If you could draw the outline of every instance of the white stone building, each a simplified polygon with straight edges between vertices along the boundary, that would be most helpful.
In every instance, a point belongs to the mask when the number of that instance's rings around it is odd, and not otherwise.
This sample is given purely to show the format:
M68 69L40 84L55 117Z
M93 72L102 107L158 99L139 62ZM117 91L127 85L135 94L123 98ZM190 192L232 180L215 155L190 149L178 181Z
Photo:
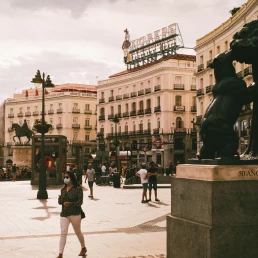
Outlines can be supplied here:
M57 135L62 135L66 136L69 143L68 146L68 162L73 163L78 162L78 153L76 153L80 147L86 158L96 149L96 143L91 141L96 141L96 129L97 125L96 114L96 107L97 101L96 86L79 84L65 84L63 85L58 85L53 88L46 89L45 94L45 119L48 123L52 124L53 128L48 134ZM13 123L18 123L21 127L24 122L25 118L30 129L33 129L33 125L36 119L41 119L42 103L42 99L41 88L36 88L34 87L23 91L20 93L15 93L12 98L9 98L5 100L1 108L1 115L3 127L3 133L0 140L4 152L3 157L3 162L8 159L12 159L12 149L14 132L11 128ZM23 137L22 142L26 141L25 137Z
M140 162L152 160L165 167L168 165L169 161L178 161L183 162L189 158L196 154L196 133L191 122L196 115L196 80L194 74L196 67L195 60L195 56L189 55L175 54L142 66L127 70L111 76L106 80L99 81L97 89L98 128L97 131L103 134L105 143L105 149L110 151L113 148L111 143L114 139L116 134L116 124L112 121L116 114L119 119L119 123L117 123L117 136L120 142L119 151L124 151L122 157L119 157L120 165L127 164L139 164ZM132 155L126 158L124 157L129 150ZM161 146L155 145L156 140L161 141Z
M244 24L252 21L258 18L258 0L248 0L235 14L218 27L196 41L196 46L195 48L196 52L197 70L196 74L197 88L197 123L199 123L204 113L212 98L212 88L215 83L213 70L209 66L215 56L229 50L229 44L232 39L234 34L242 28ZM239 135L242 139L243 149L247 146L249 139L249 130L251 121L252 109L252 105L246 105L243 109L242 113L236 124L236 130L238 130ZM233 62L238 76L244 79L249 86L252 82L252 71L250 65ZM198 150L201 145L198 138Z

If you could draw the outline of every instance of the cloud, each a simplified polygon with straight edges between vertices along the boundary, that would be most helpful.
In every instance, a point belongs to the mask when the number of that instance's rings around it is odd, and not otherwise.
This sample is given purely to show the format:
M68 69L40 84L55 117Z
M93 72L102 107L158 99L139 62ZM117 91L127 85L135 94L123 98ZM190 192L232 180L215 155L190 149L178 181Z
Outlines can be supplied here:
M112 74L122 70L123 66L118 68L111 65L104 61L97 61L77 58L73 56L64 54L57 52L47 51L34 56L21 57L17 59L15 63L7 68L0 69L0 85L8 85L8 87L2 87L1 90L0 103L8 96L10 97L10 93L32 87L31 79L34 77L38 68L43 73L50 74L52 80L54 84L75 83L89 84L96 85L97 83L97 79L105 79Z
M33 11L31 10L37 11L45 9L52 11L69 10L73 18L79 18L83 15L84 15L86 11L90 6L95 5L97 4L101 9L101 5L106 4L114 4L118 2L118 0L99 0L94 2L94 0L77 0L75 1L69 0L19 0L11 0L10 5L12 6L11 7L23 9ZM136 0L123 0L127 2L132 2Z

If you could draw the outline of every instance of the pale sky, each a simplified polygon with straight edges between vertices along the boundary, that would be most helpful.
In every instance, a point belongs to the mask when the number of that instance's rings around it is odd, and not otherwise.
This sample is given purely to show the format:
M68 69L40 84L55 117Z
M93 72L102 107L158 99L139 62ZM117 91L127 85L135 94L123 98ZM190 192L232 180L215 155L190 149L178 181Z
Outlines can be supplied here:
M0 22L1 26L0 41L0 81L1 89L0 102L9 97L14 93L34 86L30 82L38 69L50 75L54 84L74 83L97 84L97 80L105 80L111 75L126 69L123 60L123 52L121 48L124 38L124 28L129 29L131 41L174 23L178 23L186 47L194 47L197 39L205 35L230 17L229 11L244 4L246 0L122 0L0 0Z

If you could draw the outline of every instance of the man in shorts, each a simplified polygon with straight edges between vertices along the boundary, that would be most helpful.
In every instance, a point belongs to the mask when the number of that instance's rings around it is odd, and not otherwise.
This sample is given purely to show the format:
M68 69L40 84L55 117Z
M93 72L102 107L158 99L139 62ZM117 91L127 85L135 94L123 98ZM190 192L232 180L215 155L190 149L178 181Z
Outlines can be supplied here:
M141 166L141 168L136 174L136 176L139 176L141 180L141 182L143 186L142 199L142 203L148 203L147 196L148 183L147 174L146 165L144 162Z
M148 175L149 191L149 201L151 201L151 196L152 188L154 189L155 195L155 201L159 202L160 201L157 197L157 177L158 169L155 165L153 161L151 161L150 164L150 166L148 170Z
M95 175L95 171L92 167L92 164L90 164L89 163L88 168L86 172L86 177L85 182L88 178L88 185L90 189L90 195L87 197L92 198L93 198L93 184L96 179Z

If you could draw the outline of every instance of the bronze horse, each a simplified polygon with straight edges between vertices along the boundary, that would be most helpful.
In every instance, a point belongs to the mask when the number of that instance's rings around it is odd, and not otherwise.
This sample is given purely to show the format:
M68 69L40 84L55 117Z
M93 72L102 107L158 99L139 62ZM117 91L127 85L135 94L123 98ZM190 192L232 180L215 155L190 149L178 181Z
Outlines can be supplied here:
M15 130L15 136L13 136L13 141L15 141L16 136L19 140L20 145L21 143L21 142L20 138L23 137L27 137L28 141L24 144L28 144L30 141L33 134L34 136L34 132L33 131L29 129L25 129L20 126L19 124L15 123L13 123L11 128Z

